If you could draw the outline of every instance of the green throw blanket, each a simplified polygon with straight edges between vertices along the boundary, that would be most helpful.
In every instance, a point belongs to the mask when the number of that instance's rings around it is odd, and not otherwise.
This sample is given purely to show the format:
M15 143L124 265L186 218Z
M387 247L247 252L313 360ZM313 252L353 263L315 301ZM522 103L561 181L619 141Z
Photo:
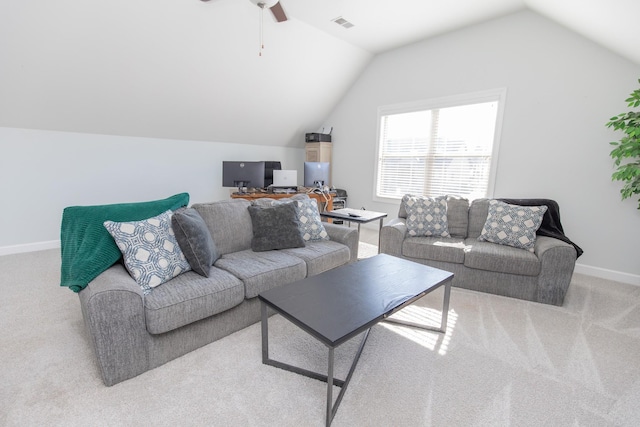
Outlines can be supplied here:
M64 208L61 227L61 286L66 286L75 292L81 291L92 280L119 260L121 253L114 240L103 225L104 221L109 220L118 222L143 220L160 214L168 210L175 210L189 204L189 193L181 193L162 200L136 203L129 203L94 206L75 206Z

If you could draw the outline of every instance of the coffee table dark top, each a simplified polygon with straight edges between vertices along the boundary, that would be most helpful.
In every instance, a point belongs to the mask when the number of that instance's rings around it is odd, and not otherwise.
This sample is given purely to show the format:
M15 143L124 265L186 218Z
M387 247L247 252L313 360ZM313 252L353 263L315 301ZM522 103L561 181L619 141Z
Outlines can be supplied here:
M453 278L453 273L448 272L385 254L380 254L373 257L362 260L286 285L263 292L259 296L260 300L275 309L286 318L328 346L335 347L364 331L394 312L442 285Z

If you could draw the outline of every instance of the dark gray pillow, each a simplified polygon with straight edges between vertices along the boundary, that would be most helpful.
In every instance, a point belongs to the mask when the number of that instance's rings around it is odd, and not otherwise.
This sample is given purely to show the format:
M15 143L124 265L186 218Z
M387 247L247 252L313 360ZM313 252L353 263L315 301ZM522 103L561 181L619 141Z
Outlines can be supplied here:
M185 208L174 212L171 221L176 240L192 269L199 274L205 277L209 277L209 272L210 268L219 257L217 249L205 222L196 210L191 208Z
M248 207L252 221L253 235L251 247L253 251L258 252L279 249L301 247L305 247L305 242L299 231L299 222L297 218L297 210L293 203L288 203L272 206L259 206L253 205Z

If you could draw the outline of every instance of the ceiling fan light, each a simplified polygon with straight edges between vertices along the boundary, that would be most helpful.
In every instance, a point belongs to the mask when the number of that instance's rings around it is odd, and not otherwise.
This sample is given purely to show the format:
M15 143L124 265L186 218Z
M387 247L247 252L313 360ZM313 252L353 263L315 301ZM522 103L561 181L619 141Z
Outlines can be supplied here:
M270 8L274 6L280 0L250 0L250 2L257 6L261 7Z

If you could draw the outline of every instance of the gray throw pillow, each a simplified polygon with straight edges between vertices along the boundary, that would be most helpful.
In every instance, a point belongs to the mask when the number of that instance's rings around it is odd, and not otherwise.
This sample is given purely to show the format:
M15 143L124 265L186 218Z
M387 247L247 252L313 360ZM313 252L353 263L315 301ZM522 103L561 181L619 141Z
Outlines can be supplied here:
M184 208L175 212L172 217L172 225L176 239L192 269L192 270L205 277L209 277L209 272L210 268L219 257L217 249L204 220L196 210L191 208Z
M301 247L305 247L305 242L299 231L299 224L296 207L291 203L287 203L270 206L259 206L253 205L248 207L249 212L252 220L253 236L251 246L253 251L258 252L279 249Z

